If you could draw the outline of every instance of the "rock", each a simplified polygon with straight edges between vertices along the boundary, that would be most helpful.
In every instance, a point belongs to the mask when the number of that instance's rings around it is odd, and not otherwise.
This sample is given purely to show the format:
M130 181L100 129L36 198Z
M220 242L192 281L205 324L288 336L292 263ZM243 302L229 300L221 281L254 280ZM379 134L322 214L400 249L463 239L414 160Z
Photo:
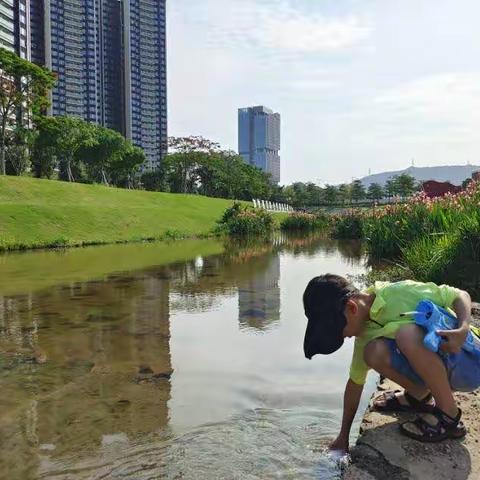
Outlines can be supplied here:
M154 373L152 369L148 366L142 365L139 368L139 374L142 375L150 375Z
M480 452L478 448L480 421L476 404L479 397L475 394L457 394L457 400L464 413L463 419L469 430L468 436L462 441L446 441L439 444L428 444L415 441L401 435L398 428L398 422L412 417L407 415L397 416L381 414L373 411L368 411L365 415L361 427L362 433L352 451L352 466L345 475L345 480L387 480L480 480ZM382 389L400 388L389 381L385 381L382 385Z

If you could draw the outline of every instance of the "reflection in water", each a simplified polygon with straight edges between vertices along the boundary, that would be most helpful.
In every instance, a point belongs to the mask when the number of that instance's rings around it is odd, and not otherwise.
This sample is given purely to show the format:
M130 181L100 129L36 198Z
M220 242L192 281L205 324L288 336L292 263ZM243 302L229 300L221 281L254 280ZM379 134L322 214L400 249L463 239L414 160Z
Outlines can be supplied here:
M146 267L144 247L154 259L151 245L137 246L142 269L129 271L75 283L49 278L47 288L0 298L0 439L0 471L9 479L59 478L246 478L253 464L258 471L250 478L266 478L283 474L298 478L332 478L332 468L318 455L319 441L334 432L338 414L341 385L338 378L345 375L343 362L331 358L321 379L317 365L303 361L297 351L304 324L298 321L299 291L317 268L336 268L341 273L363 271L360 247L311 238L296 239L283 236L264 244L228 244L223 254L200 256L192 254L192 259L165 266ZM122 253L122 246L110 250L113 264ZM29 254L17 258L26 266ZM247 335L261 330L269 335ZM61 271L61 265L52 265L52 270ZM77 251L84 259L87 251ZM212 472L225 472L217 477Z
M248 264L252 267L252 273L244 283L239 286L238 293L239 317L240 328L249 328L261 331L266 329L280 320L280 289L279 285L280 275L280 259L279 255L273 255L267 256L261 258L263 264L261 268L257 268L259 261Z
M2 470L10 472L9 478L26 478L25 467L30 473L41 466L42 452L51 451L54 456L72 452L87 452L102 445L104 435L121 432L130 437L164 427L168 421L167 401L170 397L168 379L172 371L169 347L169 284L166 280L154 278L148 274L53 289L40 294L4 300L0 346L4 356L0 421L2 444L0 459Z

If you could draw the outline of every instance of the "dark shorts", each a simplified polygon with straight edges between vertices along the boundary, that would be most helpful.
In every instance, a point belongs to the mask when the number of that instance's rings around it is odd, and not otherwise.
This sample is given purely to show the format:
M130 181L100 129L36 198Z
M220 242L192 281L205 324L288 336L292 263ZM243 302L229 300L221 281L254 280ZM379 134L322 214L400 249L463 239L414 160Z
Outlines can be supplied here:
M453 391L472 392L480 387L480 357L463 350L457 354L450 354L438 353L445 365L449 379L450 385ZM425 383L412 367L407 359L398 348L395 340L384 338L389 348L391 355L391 366L398 372L417 384L424 385ZM480 350L480 341L478 341L478 346Z

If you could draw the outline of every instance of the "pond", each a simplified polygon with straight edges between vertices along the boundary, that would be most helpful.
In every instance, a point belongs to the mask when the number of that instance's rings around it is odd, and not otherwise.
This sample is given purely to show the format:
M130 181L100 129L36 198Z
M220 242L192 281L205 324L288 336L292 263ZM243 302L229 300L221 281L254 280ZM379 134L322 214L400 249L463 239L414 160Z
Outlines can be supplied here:
M352 350L350 341L337 354L308 361L303 356L302 346L305 322L300 298L309 279L322 272L355 275L365 272L365 260L360 244L321 239L278 236L268 243L241 244L210 240L94 247L82 249L11 254L0 257L0 477L14 479L266 479L270 478L321 479L339 478L337 467L324 456L324 448L339 429L343 391ZM363 406L373 390L375 378L370 379Z

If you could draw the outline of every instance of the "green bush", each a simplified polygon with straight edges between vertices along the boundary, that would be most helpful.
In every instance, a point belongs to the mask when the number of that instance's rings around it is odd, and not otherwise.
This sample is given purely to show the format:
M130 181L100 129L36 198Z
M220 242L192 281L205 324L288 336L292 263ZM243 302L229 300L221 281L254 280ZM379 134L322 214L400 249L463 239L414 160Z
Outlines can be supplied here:
M332 238L343 239L363 239L364 237L365 216L358 210L352 210L340 215L332 217L331 225L332 227L331 232Z
M328 217L323 214L315 214L317 215L296 212L289 215L283 219L280 225L280 228L285 231L310 231L322 229L326 229L329 223Z
M222 233L226 233L233 236L264 236L270 234L273 229L273 217L267 211L246 206L245 207L238 203L234 203L232 207L228 208L224 213L218 224L217 232Z

